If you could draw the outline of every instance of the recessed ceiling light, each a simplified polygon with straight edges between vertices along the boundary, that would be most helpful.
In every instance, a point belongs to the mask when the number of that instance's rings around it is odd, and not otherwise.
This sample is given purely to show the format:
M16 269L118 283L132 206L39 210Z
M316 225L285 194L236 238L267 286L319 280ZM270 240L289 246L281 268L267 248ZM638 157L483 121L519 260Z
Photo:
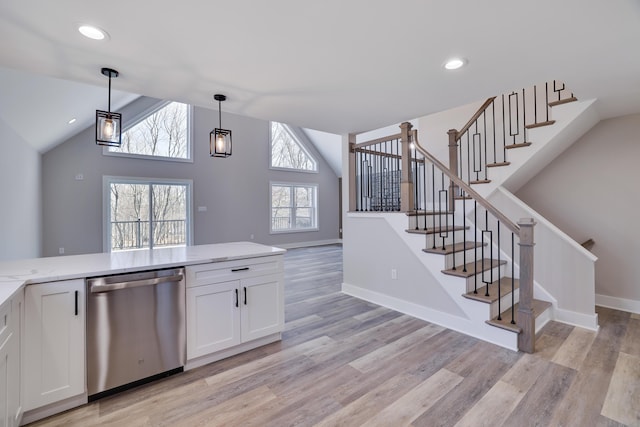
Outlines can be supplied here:
M465 65L468 62L464 59L460 58L453 58L449 60L444 64L445 69L449 70L453 70L458 69Z
M68 122L68 124L72 124L76 122L77 119L75 118L71 118Z
M107 33L103 30L94 26L88 25L80 25L77 30L84 36L91 39L96 40L101 40L106 39Z

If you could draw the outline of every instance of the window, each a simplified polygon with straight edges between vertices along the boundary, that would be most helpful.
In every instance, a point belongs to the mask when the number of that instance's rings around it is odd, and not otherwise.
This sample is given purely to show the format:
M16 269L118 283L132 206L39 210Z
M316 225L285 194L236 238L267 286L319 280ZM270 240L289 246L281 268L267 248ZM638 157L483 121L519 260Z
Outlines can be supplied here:
M317 220L317 185L303 184L271 183L271 232L309 231L318 229Z
M104 209L104 248L105 252L136 249L151 249L161 247L191 245L191 190L192 184L190 180L152 181L134 178L105 177L103 187Z
M190 109L189 105L176 102L165 102L158 105L149 112L143 113L138 120L134 120L134 124L127 127L122 134L122 147L111 147L105 148L105 153L110 154L171 160L187 161L191 160L190 127Z
M317 161L312 157L289 127L283 123L271 122L271 168L291 169L301 171L308 171L313 172L317 171Z

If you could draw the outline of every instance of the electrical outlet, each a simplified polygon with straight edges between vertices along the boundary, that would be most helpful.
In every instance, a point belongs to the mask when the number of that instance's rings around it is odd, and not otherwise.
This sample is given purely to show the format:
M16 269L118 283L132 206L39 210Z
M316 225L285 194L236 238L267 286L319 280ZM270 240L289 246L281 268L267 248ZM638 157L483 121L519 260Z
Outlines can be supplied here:
M250 234L250 239L253 240L254 238L254 234Z
M395 269L391 269L391 279L396 280L397 278L397 270Z
M59 250L59 254L62 255L66 252L65 251L64 247L60 247Z

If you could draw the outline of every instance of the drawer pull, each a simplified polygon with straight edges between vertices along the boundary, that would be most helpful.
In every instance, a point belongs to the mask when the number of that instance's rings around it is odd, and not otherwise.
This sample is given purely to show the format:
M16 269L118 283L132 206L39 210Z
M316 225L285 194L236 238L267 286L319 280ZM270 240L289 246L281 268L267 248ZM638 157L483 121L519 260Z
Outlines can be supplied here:
M251 268L247 267L243 267L241 268L232 269L231 271L234 272L247 271Z

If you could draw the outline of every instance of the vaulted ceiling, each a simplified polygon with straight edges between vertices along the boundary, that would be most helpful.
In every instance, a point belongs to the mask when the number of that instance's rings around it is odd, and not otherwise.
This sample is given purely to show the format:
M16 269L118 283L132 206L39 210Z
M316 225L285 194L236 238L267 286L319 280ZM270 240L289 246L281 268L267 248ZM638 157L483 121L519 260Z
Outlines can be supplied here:
M151 0L97 2L93 0L33 0L0 2L0 68L0 117L14 126L17 122L46 127L41 110L60 113L55 119L66 125L68 111L61 105L73 105L93 115L96 108L104 109L107 82L99 68L106 66L120 70L121 76L112 83L120 103L137 94L185 102L214 109L213 93L228 95L223 111L340 134L364 131L476 101L502 92L553 79L564 80L580 99L597 98L602 118L640 112L640 3L636 0L565 0L561 1L465 0L438 1L430 0L329 0L312 2L296 0L189 0L185 1ZM84 38L76 31L79 23L93 24L109 32L107 40L95 41ZM453 55L468 59L467 67L449 73L441 65ZM43 142L47 135L31 136L40 150L57 142ZM59 84L58 89L48 94L44 88ZM48 79L35 84L28 79Z

